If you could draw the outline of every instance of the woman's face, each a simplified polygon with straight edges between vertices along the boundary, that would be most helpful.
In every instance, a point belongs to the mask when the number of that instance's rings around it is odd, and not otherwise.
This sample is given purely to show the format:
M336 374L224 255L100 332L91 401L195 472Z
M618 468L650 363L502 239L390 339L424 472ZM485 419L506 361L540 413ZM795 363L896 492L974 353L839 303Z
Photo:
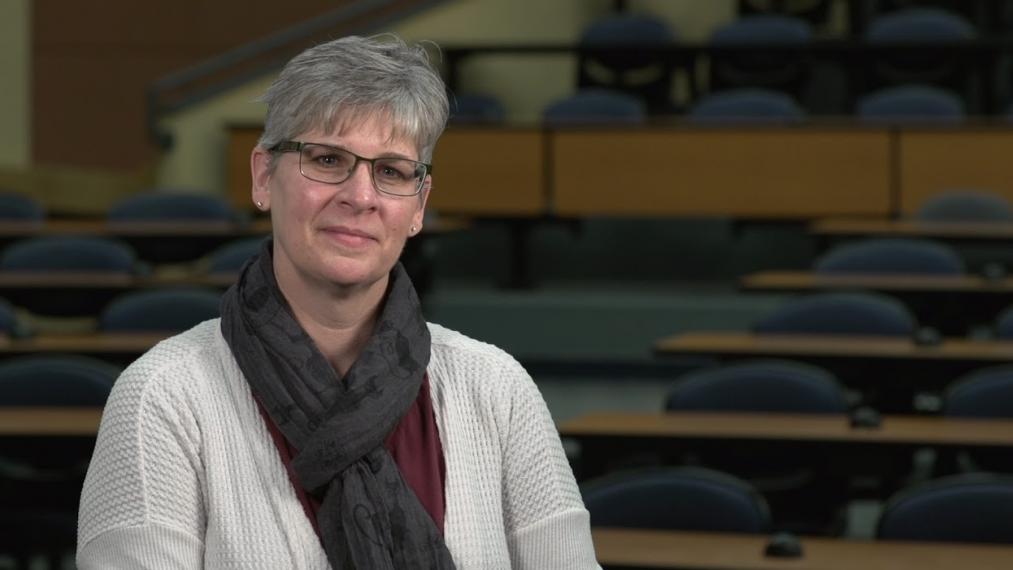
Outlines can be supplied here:
M347 180L335 185L308 180L300 172L298 151L276 154L273 172L269 169L269 153L257 147L251 159L253 171L253 200L271 211L274 242L274 266L280 282L306 287L339 287L349 290L379 286L386 287L386 280L414 226L416 232L421 229L425 204L430 186L430 177L426 178L422 192L418 196L401 197L382 194L374 188L370 175L370 164L361 161ZM412 141L391 138L388 124L377 118L352 123L342 131L326 135L318 130L305 133L295 139L302 142L321 143L343 148L366 158L389 156L419 160L417 149Z

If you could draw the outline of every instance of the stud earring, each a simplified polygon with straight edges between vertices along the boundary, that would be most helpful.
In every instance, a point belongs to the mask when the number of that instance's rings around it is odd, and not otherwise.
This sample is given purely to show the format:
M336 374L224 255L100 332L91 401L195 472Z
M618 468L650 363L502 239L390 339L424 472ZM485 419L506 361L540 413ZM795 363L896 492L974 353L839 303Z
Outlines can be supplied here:
M263 209L263 202L261 201L257 201L255 202L256 206L260 209Z
M412 225L410 228L410 235L414 235L416 232L416 226Z

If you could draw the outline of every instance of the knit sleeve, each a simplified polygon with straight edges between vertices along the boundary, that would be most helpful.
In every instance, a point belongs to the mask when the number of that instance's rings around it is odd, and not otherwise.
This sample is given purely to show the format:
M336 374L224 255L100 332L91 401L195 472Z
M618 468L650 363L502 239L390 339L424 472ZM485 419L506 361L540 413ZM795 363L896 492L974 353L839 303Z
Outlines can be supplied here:
M510 404L504 452L503 502L507 527L507 536L513 568L524 570L546 569L563 570L578 570L597 569L589 525L589 518L565 455L555 426L542 398L530 376L515 361L502 372L509 376Z
M80 569L112 569L201 568L203 564L203 540L205 523L200 476L200 434L194 414L194 397L172 380L185 372L176 368L159 365L173 360L143 357L123 373L116 383L105 407L96 445L82 491L79 516L77 564Z

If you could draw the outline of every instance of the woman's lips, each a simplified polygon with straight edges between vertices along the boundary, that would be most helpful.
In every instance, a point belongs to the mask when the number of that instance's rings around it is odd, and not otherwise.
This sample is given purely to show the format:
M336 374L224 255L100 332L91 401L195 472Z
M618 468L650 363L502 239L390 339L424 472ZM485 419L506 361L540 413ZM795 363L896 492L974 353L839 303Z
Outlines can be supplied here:
M327 235L329 239L347 247L354 248L360 248L365 247L377 240L371 234L362 231L340 226L335 227L328 227L323 229L323 233Z

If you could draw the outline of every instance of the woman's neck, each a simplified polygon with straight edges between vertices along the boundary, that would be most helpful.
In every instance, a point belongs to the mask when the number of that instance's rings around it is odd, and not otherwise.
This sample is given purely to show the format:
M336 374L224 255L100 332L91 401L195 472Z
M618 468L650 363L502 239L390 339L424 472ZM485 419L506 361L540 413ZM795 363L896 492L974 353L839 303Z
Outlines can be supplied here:
M304 279L290 279L276 269L275 273L278 284L293 313L296 320L314 342L317 347L341 376L345 375L365 346L373 330L386 291L388 278L364 288L344 288L326 284L307 283Z

